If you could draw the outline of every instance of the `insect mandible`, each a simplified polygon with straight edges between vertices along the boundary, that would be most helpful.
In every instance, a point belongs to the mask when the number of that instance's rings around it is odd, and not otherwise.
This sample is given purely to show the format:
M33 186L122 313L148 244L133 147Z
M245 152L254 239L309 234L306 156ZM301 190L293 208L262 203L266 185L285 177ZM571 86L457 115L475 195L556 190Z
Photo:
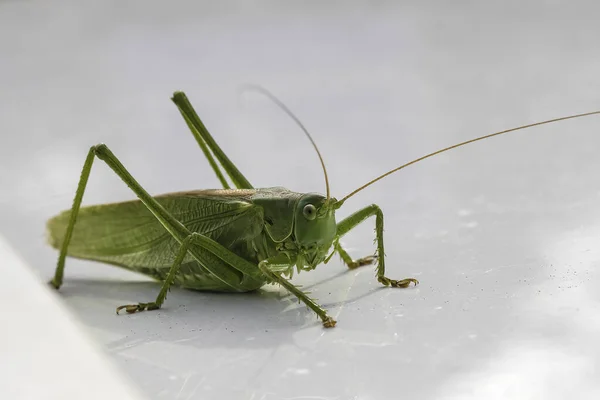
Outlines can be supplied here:
M172 98L223 187L219 189L199 190L151 196L134 178L105 144L92 145L85 160L72 207L49 220L47 226L49 244L60 250L54 278L49 282L57 289L62 285L66 256L108 263L141 273L162 282L162 286L154 302L118 306L117 313L123 309L128 313L159 309L165 300L169 289L173 284L190 289L207 291L244 292L256 290L266 284L280 284L316 313L326 327L334 327L336 322L323 307L289 281L294 271L309 271L329 261L336 252L350 269L376 263L377 281L386 286L405 288L419 283L415 278L391 279L386 276L383 234L383 212L376 204L369 205L336 223L335 213L347 199L376 182L410 165L446 151L495 136L531 127L600 113L596 111L538 122L486 135L438 150L393 169L366 183L339 200L330 195L329 182L323 158L310 134L285 105L269 92L254 85L251 89L261 92L272 100L298 124L315 148L324 173L326 194L298 193L279 187L255 189L215 142L183 92L175 92ZM80 207L93 162L96 157L104 161L137 196L140 200ZM375 216L376 254L354 260L340 244L340 239L360 223ZM224 173L229 177L235 188L230 188Z

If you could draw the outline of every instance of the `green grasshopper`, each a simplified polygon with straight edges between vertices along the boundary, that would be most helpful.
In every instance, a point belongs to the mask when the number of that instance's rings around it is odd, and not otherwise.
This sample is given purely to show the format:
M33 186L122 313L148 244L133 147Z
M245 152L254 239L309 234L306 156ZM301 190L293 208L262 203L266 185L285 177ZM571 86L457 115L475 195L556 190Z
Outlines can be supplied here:
M215 142L183 92L175 92L172 98L222 185L223 189L198 190L151 196L134 178L105 144L92 145L85 160L72 207L49 220L47 226L49 243L60 252L54 277L50 282L57 290L63 282L66 256L103 262L141 273L162 282L162 287L154 302L124 305L117 308L117 315L122 308L128 313L159 309L165 300L170 287L175 284L188 289L227 292L246 292L256 290L266 284L280 284L321 317L324 327L334 327L336 322L325 309L289 281L294 271L310 271L322 263L327 263L336 252L349 269L376 263L377 281L386 286L405 288L419 283L414 277L397 280L388 278L385 273L383 230L383 212L374 203L336 223L335 213L347 199L386 176L427 158L470 143L533 126L600 113L596 111L539 122L483 136L436 151L398 167L370 181L339 200L330 196L328 176L322 156L308 131L283 103L266 90L254 87L272 100L300 126L317 152L325 177L326 195L294 192L281 187L254 188ZM101 159L126 183L140 200L80 207L95 156ZM340 244L340 239L360 223L374 215L377 249L374 255L354 260ZM229 176L235 188L230 188L222 170Z

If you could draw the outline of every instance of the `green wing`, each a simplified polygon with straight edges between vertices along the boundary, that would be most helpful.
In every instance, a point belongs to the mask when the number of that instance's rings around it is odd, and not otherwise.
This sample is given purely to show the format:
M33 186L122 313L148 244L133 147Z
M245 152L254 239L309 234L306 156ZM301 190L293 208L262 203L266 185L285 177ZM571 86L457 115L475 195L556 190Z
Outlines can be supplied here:
M127 202L81 207L67 254L73 257L105 262L136 270L169 268L180 245L166 230L140 200ZM167 194L155 197L158 202L191 231L204 234L228 248L252 248L247 244L263 230L263 210L248 200L255 190L203 190ZM60 249L68 223L71 211L67 210L49 220L47 224L48 240L53 247ZM188 255L184 262L193 261L192 257ZM254 254L248 254L246 258L253 258Z

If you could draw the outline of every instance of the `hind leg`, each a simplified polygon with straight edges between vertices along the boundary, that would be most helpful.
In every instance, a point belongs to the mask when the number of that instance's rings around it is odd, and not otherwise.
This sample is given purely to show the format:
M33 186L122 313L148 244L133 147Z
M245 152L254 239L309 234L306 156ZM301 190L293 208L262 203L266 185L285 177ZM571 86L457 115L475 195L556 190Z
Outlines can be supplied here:
M250 183L225 154L204 125L192 106L187 97L183 92L175 92L171 100L175 103L204 154L224 188L229 189L229 185L224 176L221 169L229 176L237 189L249 189L253 188ZM215 157L218 162L219 164L215 161Z
M62 285L67 252L91 170L95 156L104 161L132 190L173 238L181 244L193 233L188 229L162 206L138 183L106 145L101 144L90 148L84 164L71 210L68 223L61 246L54 277L49 283L57 289ZM202 242L202 247L208 251L200 252L193 248L189 249L190 254L224 285L239 290L239 273L252 276L255 272L256 266L246 261L212 240L201 235L193 240ZM218 260L223 260L222 266Z

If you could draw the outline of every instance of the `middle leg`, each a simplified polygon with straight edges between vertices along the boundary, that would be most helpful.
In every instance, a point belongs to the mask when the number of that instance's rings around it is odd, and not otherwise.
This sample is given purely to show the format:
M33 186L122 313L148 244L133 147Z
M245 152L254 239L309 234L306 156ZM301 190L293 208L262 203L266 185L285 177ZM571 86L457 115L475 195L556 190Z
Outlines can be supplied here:
M160 308L166 299L169 290L173 283L183 261L191 245L197 245L201 250L196 250L196 254L197 256L199 251L205 254L205 250L202 247L203 239L201 234L194 232L182 242L167 276L164 280L162 287L154 302L146 303L141 303L130 305L124 305L117 307L116 311L117 315L123 308L128 313L140 312L146 310L155 310Z
M304 303L317 314L322 321L324 327L331 328L335 326L336 322L333 318L329 316L325 310L305 293L300 290L289 281L280 275L280 274L290 266L290 261L285 254L280 254L280 255L261 261L258 266L261 272L267 277L270 282L278 284L282 286Z

